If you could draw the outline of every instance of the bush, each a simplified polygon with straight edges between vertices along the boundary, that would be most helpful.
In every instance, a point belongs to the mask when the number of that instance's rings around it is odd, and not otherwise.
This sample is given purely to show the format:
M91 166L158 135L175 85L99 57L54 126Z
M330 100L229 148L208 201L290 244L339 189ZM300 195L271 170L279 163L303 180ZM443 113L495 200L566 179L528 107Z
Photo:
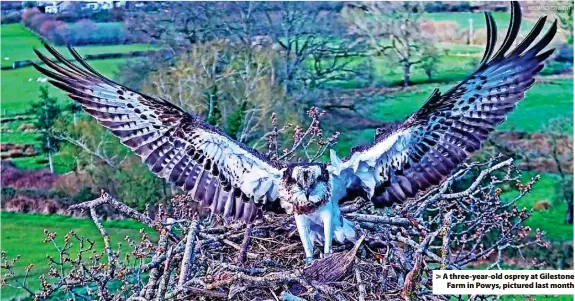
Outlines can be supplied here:
M557 49L553 58L555 61L564 63L568 63L572 65L574 61L573 52L573 45L571 45L567 43L563 44Z
M26 188L43 189L49 189L57 179L58 175L51 173L47 170L22 170L15 167L11 164L9 164L5 161L2 161L1 174L1 183L2 187Z
M62 20L74 19L76 16L68 15L63 18L58 18L52 15L43 14L36 8L26 9L22 15L22 20L24 25L42 36L46 39L58 45L71 45L76 46L92 44L108 45L134 42L135 40L123 26L123 24L113 23L99 23L86 19L82 19L74 23L67 23ZM123 17L115 17L118 19Z
M1 198L3 202L9 201L10 200L14 198L16 194L16 189L12 187L2 187L1 190Z
M0 23L2 24L6 24L17 23L21 21L21 13L20 11L16 11L6 15L2 15L0 19Z
M462 43L460 42L467 43L467 34L463 31L459 30L459 26L458 23L450 21L425 21L421 23L420 28L423 33L428 36L433 36L437 42Z

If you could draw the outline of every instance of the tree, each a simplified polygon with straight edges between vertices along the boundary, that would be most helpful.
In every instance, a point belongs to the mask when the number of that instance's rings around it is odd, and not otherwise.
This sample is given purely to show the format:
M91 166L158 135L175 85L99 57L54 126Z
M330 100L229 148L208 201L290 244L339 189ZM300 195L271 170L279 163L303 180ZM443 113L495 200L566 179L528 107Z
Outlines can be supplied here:
M425 45L422 55L421 62L418 66L424 71L428 78L428 81L432 81L433 74L437 72L437 70L440 60L438 51L436 47L432 45Z
M40 132L40 137L42 150L46 153L48 157L49 167L51 172L54 172L54 167L52 155L59 150L59 141L52 136L52 129L58 119L61 115L61 109L56 98L49 95L48 86L40 86L40 101L32 104L28 112L30 114L34 115L34 125Z
M67 105L66 106L66 110L72 114L73 122L74 126L78 125L77 124L78 114L80 114L82 111L82 106L75 102L72 102Z
M195 2L176 1L172 2L148 2L149 9L146 11L139 9L127 9L125 18L128 31L135 33L154 41L159 42L162 46L171 48L172 52L176 54L190 47L196 43L204 43L218 37L219 26L217 25L219 21L217 12L222 9L225 3L207 2Z
M421 64L432 52L426 51L430 49L432 41L422 34L421 27L423 8L421 4L417 2L373 2L373 3L357 6L348 6L342 14L348 25L350 31L363 35L369 39L377 54L387 55L390 59L394 60L401 66L403 75L403 86L407 87L410 83L411 68L415 65Z
M547 142L549 147L551 150L550 155L556 165L557 172L560 176L561 180L555 188L558 196L566 202L567 206L565 221L568 224L573 224L574 220L573 205L574 207L573 188L573 170L566 170L563 166L565 162L569 163L569 162L573 163L573 141L570 139L566 139L565 133L571 132L572 121L567 119L554 119L549 121L545 129L548 138Z
M574 31L573 26L574 21L573 16L573 6L569 4L566 3L565 5L567 9L557 11L557 15L560 21L561 27L565 32L566 36L566 42L571 45L573 45L573 35Z
M281 79L284 84L286 94L291 96L306 90L319 88L329 81L350 79L350 77L360 74L359 68L351 68L352 58L360 53L363 49L362 44L348 35L338 15L338 9L320 9L322 4L315 2L294 2L286 1L277 3L277 8L268 7L264 10L268 25L268 32L282 54L282 60Z
M157 70L150 73L148 78L143 86L143 90L150 94L156 95L185 108L202 117L210 123L220 127L231 136L244 143L251 143L272 127L267 116L274 110L279 110L279 105L285 97L282 89L275 82L274 61L278 59L276 52L268 48L233 43L225 40L214 40L209 42L195 44L185 53L178 56L173 66L159 66ZM291 118L293 114L281 112L287 118Z

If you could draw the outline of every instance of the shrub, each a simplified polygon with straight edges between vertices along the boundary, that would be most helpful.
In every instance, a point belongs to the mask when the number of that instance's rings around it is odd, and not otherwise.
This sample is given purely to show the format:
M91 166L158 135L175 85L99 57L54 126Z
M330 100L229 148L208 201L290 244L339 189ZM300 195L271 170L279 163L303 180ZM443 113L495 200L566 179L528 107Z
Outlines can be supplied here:
M118 44L129 43L135 41L122 24L114 23L97 23L88 19L82 19L74 23L67 23L62 20L76 19L75 16L61 18L51 15L44 14L35 8L30 9L26 9L22 15L22 20L24 25L42 36L46 39L58 45L76 45L74 46L93 44ZM114 17L118 19L121 17Z
M26 188L45 189L49 189L58 177L58 175L51 173L47 170L22 170L18 169L11 164L8 164L3 160L1 171L1 183L2 187Z
M6 15L2 15L0 18L0 23L2 24L6 24L17 23L21 21L21 13L20 11L16 11Z
M573 65L574 58L573 55L573 45L568 44L564 42L556 51L553 59L558 62L565 63L567 63Z
M433 36L436 40L438 42L461 43L459 42L467 43L467 36L464 31L460 30L459 26L456 22L448 21L432 21L428 20L421 23L420 28L422 32L429 36Z
M16 189L12 187L2 187L1 190L1 197L3 202L9 201L9 200L13 199L16 194Z

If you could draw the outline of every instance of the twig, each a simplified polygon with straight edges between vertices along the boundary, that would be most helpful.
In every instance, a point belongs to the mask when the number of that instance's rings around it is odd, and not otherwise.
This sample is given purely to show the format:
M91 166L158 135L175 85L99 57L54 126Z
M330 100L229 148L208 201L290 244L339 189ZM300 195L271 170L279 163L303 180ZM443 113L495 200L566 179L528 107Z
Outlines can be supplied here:
M395 217L391 217L375 215L362 214L350 213L345 216L357 221L362 222L367 222L385 224L403 226L410 226L410 220L406 218Z
M198 223L194 221L189 227L188 230L184 252L180 268L180 274L178 284L181 287L188 280L190 273L191 275L191 270L193 266L194 256L194 252L196 240L196 233L198 229Z
M244 237L241 246L241 248L236 261L238 264L242 264L245 263L247 250L249 246L251 240L251 236L254 225L255 224L252 223L248 224L245 230Z
M357 282L358 286L359 297L358 298L359 301L365 301L366 291L365 286L362 280L361 276L361 272L359 269L358 265L356 264L354 268L355 278Z
M119 211L131 218L141 222L151 228L161 231L166 231L172 239L177 240L177 238L174 234L169 232L165 227L160 224L156 223L151 219L126 205L120 202L109 194L103 190L101 190L101 196L98 198L91 201L88 201L73 205L68 208L69 210L84 209L95 208L101 205L106 204Z
M90 207L90 214L93 221L100 233L103 238L104 242L104 248L108 258L108 263L109 267L108 274L108 279L112 279L114 274L115 268L115 257L111 246L110 239L107 230L103 226L98 217L96 211L94 207Z

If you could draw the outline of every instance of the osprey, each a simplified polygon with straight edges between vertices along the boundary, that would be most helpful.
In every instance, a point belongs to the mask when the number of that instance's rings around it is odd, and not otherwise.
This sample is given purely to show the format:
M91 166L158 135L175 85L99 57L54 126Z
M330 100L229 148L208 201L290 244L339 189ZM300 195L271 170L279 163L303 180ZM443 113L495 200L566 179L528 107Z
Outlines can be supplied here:
M53 62L37 50L34 51L47 67L34 64L35 68L50 78L50 83L67 92L70 98L82 105L84 110L115 135L147 164L153 173L181 187L195 200L224 217L252 221L266 210L293 213L308 262L312 259L314 242L323 242L325 253L330 253L333 239L342 242L355 239L354 225L340 214L339 201L361 195L373 202L373 206L380 208L403 202L439 183L455 168L481 147L482 143L524 96L525 91L534 83L534 77L543 67L543 63L554 50L543 51L555 35L557 29L556 20L547 32L535 43L545 25L546 17L541 17L522 42L516 44L521 22L521 11L518 3L513 1L510 24L505 39L494 54L497 36L496 25L492 16L486 12L487 42L485 53L478 69L443 95L436 89L419 110L412 114L403 122L377 134L372 146L354 148L349 156L342 160L331 150L331 163L294 163L271 161L257 151L228 137L225 133L169 102L140 93L107 79L83 61L78 53L70 47L70 52L80 65L73 64L50 46L45 46L58 62Z

